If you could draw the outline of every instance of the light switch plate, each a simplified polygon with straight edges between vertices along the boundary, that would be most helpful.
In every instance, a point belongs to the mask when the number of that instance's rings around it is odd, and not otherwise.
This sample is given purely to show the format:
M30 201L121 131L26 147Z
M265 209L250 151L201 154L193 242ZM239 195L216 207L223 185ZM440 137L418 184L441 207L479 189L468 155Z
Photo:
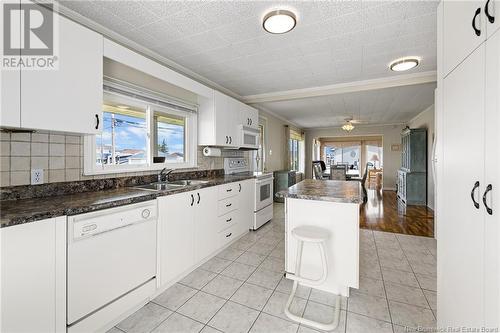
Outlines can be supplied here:
M31 185L43 184L44 175L43 170L44 169L32 169L31 172Z

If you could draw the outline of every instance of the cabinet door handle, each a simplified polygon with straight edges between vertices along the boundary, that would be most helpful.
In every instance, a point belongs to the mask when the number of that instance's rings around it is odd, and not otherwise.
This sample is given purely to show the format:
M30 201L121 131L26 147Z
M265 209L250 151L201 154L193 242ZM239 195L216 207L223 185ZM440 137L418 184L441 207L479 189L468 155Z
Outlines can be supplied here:
M232 136L229 136L229 144L232 144Z
M472 26L476 35L479 36L481 35L481 30L476 27L476 18L480 15L481 11L481 8L477 8L477 9L474 16L472 20Z
M226 143L227 145L229 141L229 137L227 136L226 136Z
M230 233L225 236L226 238L231 236L233 234L231 233Z
M228 207L232 206L232 203L228 203L230 204L226 204L226 207Z
M191 202L190 206L193 206L194 202L194 197L192 193L191 196Z
M239 185L239 191L240 193L242 188L241 184L237 184Z
M487 17L489 22L493 24L495 22L495 18L494 16L490 14L489 10L489 6L490 0L488 0L485 5L485 13Z
M99 128L100 121L99 119L99 115L97 114L95 114L96 120L96 124L95 129L98 130Z
M475 193L477 189L478 189L480 185L479 181L476 181L471 191L471 198L476 209L479 209L479 204L475 199Z
M487 195L492 189L492 185L490 184L488 184L482 198L484 206L485 206L486 210L489 215L492 215L493 211L492 210L487 204Z
M232 188L228 189L226 189L226 192L231 192L232 190Z
M199 193L197 193L198 201L197 199L197 204L201 203L200 202L200 200L201 198Z
M254 124L253 123L253 120L251 118L250 120L250 125Z
M232 218L228 218L230 219L226 219L226 222L231 222L232 220Z

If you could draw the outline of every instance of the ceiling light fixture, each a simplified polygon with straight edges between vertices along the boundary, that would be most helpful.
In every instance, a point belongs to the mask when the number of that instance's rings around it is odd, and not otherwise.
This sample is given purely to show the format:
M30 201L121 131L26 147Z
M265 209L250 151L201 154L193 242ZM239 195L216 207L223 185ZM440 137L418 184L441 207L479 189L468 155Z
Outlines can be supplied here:
M413 57L405 57L407 58L403 58L397 59L392 62L391 62L389 66L392 71L397 71L397 72L401 71L405 71L409 70L418 66L420 62L419 58Z
M350 132L355 128L352 124L350 120L346 120L346 123L342 126L342 130L349 132Z
M296 16L293 12L286 10L273 10L265 15L263 21L263 28L268 32L274 34L281 34L286 33L290 31L295 27L296 23Z

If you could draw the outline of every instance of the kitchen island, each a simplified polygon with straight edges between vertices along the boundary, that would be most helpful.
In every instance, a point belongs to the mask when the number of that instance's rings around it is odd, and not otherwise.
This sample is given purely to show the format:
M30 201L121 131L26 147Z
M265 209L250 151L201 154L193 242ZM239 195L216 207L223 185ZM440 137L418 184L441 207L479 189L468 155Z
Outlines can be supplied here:
M362 190L359 182L351 181L316 180L307 179L277 194L285 199L286 236L285 261L285 269L287 274L294 274L297 248L298 241L292 236L291 232L295 227L307 225L321 227L329 232L329 238L326 245L328 272L327 280L322 285L310 287L345 296L349 296L349 287L359 288L359 206L362 202ZM322 271L320 253L317 245L306 243L304 245L300 275L307 278L316 279L320 276Z

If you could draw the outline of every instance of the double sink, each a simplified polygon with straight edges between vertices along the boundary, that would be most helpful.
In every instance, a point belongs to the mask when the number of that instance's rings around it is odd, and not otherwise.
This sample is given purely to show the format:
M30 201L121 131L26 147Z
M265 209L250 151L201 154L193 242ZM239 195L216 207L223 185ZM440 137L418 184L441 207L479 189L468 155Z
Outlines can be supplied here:
M195 186L205 184L209 182L205 180L177 180L179 181L161 182L156 182L134 187L136 188L145 190L156 191L165 191L178 189L191 186Z

